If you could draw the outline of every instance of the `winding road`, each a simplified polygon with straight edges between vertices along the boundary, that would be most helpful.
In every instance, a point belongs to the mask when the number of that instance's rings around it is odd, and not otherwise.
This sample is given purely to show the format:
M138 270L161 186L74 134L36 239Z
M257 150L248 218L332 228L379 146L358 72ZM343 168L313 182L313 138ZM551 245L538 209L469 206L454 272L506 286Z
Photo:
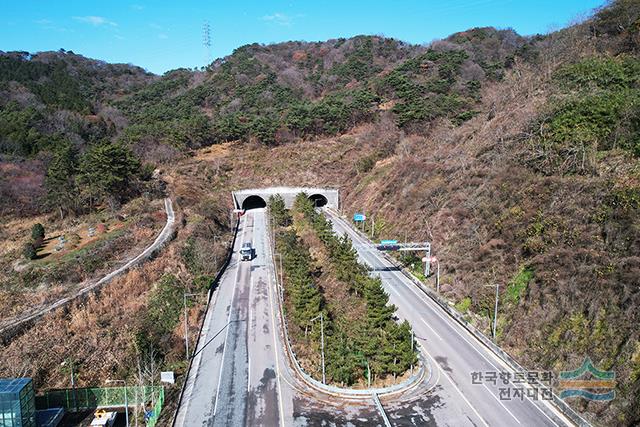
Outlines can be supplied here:
M412 401L413 410L417 410L426 417L420 423L437 425L516 426L563 426L570 422L542 399L537 400L527 397L512 399L500 398L500 388L514 390L523 386L509 381L505 384L501 381L475 381L481 384L472 384L472 372L484 373L509 371L508 367L465 329L445 312L394 265L382 256L373 245L362 237L344 220L330 210L324 210L337 233L348 235L357 251L361 260L372 268L372 273L380 277L392 303L398 307L398 316L409 321L431 365L436 380L430 393L413 399L407 397L407 401ZM406 419L412 415L407 412L407 404L401 401L391 403L390 419L394 425L415 424Z

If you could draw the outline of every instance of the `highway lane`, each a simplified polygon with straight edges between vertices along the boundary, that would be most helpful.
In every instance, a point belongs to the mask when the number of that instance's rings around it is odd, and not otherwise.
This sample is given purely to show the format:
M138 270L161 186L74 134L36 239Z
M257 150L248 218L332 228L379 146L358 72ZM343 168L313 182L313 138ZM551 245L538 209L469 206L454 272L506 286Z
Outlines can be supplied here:
M248 211L241 219L238 234L230 264L223 276L207 312L193 365L188 377L183 398L176 417L175 426L261 425L266 426L345 425L384 425L371 400L349 401L325 394L309 387L294 373L284 346L274 266L267 237L266 214L262 209ZM474 394L469 392L470 378L456 371L465 361L453 344L434 349L433 333L429 332L427 324L416 325L416 297L401 283L392 285L391 299L400 309L400 316L408 318L413 323L418 337L427 339L422 342L433 356L430 364L437 368L428 381L399 396L382 398L384 405L388 407L393 425L517 425L497 401L486 408L474 401L485 402L488 393L483 389ZM255 258L250 262L240 262L238 251L243 242L251 242L256 250ZM433 328L445 328L426 317ZM355 241L356 247L365 248L364 244ZM390 272L379 272L384 276L394 274ZM384 277L387 282L394 277Z
M382 425L372 401L344 401L309 388L296 374L290 364L284 345L272 256L267 237L266 214L263 209L254 209L247 212L241 219L233 254L230 263L215 292L204 321L196 355L187 379L184 392L174 425L182 427L201 426L244 426L361 425L365 420L368 425ZM238 252L243 242L252 242L256 257L250 262L240 261Z
M183 400L177 415L175 426L283 425L287 420L282 416L283 408L277 375L273 321L271 314L273 309L268 287L270 276L265 239L264 211L253 211L241 218L238 234L231 261L216 291L205 319L202 334L185 389ZM241 261L238 252L243 242L251 242L256 249L254 258L251 262ZM287 393L289 414L293 414L291 393Z
M352 240L361 260L372 267L374 275L379 275L390 297L390 302L398 306L398 316L410 322L438 378L438 383L432 390L438 397L438 404L431 408L431 420L438 425L461 425L510 426L518 425L555 426L565 425L566 420L542 402L529 399L503 400L499 398L499 388L514 388L514 384L503 385L500 381L472 385L471 372L494 372L507 371L498 358L441 309L438 305L423 293L401 272L379 254L375 248L352 229L348 223L329 211L325 211L338 233L346 233Z

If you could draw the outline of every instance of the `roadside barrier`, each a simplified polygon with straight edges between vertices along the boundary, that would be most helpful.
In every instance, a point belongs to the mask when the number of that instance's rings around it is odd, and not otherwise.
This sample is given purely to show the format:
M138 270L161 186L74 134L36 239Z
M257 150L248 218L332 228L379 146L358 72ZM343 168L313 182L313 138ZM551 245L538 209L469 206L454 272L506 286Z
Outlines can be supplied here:
M63 298L45 307L40 307L34 312L17 319L12 319L13 323L0 327L0 341L3 345L7 345L11 339L32 325L39 319L45 315L57 309L66 307L71 303L80 298L86 298L90 292L96 292L103 286L108 283L116 277L128 271L132 268L153 257L168 241L172 240L175 235L175 215L171 199L166 197L164 201L167 218L165 225L152 244L134 258L128 261L122 266L96 281L90 283L71 296Z
M507 353L474 326L466 320L462 314L449 305L447 301L413 275L413 274L397 261L387 254L383 252L378 255L383 257L389 262L396 267L420 289L425 294L472 335L506 364L511 369L515 372L523 373L529 379L528 371L517 362ZM553 403L560 412L577 425L581 427L590 427L592 425L553 392ZM327 209L335 216L341 220L354 231L364 240L371 243L368 237L358 230L350 226L349 221L333 209ZM537 381L538 385L544 386Z
M410 377L400 383L386 387L362 389L344 388L325 384L315 379L305 372L299 363L293 350L290 338L288 334L288 324L283 312L284 303L283 292L283 284L279 282L275 267L275 255L273 249L272 232L270 221L266 221L267 225L267 239L271 260L272 278L277 285L279 290L278 295L278 311L284 335L285 347L288 356L297 374L310 386L318 390L326 393L332 395L350 398L370 398L374 395L379 396L387 396L403 392L415 386L423 380L426 374L426 364L423 358L421 350L418 353L419 361L416 372L412 373ZM267 218L269 214L267 210Z

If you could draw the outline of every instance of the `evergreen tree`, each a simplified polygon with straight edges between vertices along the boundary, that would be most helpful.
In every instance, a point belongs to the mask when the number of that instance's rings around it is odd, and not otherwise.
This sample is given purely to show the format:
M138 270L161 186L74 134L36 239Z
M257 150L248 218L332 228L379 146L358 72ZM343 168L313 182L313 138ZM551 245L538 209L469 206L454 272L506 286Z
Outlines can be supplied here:
M81 159L78 182L82 187L82 193L88 201L90 209L98 202L109 202L112 206L123 199L130 191L131 185L141 165L129 148L117 143L103 143L91 147Z
M37 253L35 245L31 242L29 242L24 245L23 250L23 256L27 259L32 260L36 258Z
M285 206L284 200L281 195L277 194L270 197L268 201L268 206L271 217L273 218L277 226L286 227L291 224L291 217L288 211Z
M45 230L42 224L41 223L37 223L32 226L31 232L31 236L33 241L41 241L44 239L45 235Z
M388 304L388 294L384 291L380 279L376 278L368 278L365 283L364 294L367 305L367 317L370 327L375 328L384 328L388 322L392 320L393 313L396 311L396 306Z
M53 153L53 157L48 167L45 180L45 185L47 192L47 202L52 206L57 206L62 220L64 217L64 213L74 210L77 205L77 189L75 183L75 176L78 168L76 151L72 144L66 143Z

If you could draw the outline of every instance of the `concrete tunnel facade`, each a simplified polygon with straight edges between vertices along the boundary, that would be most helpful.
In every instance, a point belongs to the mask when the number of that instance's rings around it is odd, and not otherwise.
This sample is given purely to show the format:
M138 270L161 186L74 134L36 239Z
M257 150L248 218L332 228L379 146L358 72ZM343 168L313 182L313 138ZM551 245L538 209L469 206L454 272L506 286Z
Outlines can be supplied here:
M251 209L265 206L270 196L278 194L283 197L286 208L291 208L297 195L302 192L306 193L308 197L320 206L326 206L338 210L339 208L339 193L338 189L307 187L267 187L269 188L251 189L246 189L232 192L233 203L236 209Z

